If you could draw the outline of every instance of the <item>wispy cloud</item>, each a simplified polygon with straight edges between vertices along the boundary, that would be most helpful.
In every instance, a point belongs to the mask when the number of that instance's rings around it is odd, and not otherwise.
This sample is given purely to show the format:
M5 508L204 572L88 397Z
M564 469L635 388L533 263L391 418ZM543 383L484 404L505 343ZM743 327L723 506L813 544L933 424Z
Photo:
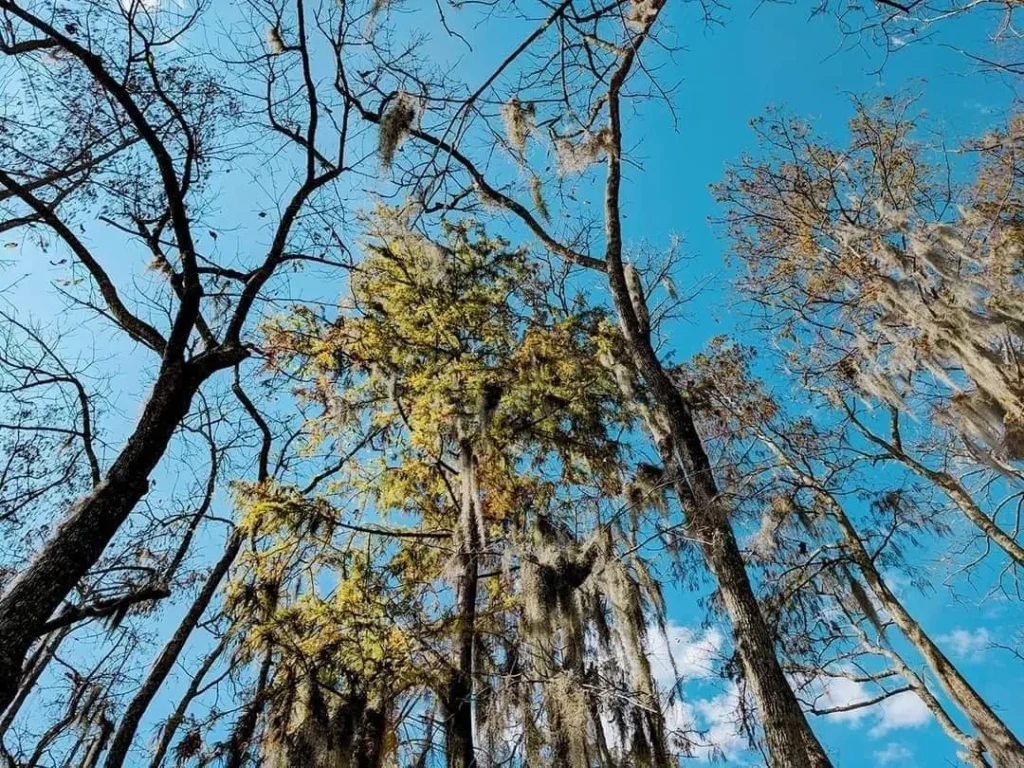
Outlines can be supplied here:
M675 699L666 708L666 721L670 729L685 733L694 744L694 752L700 759L713 760L724 756L729 765L741 766L748 744L742 729L739 701L739 688L731 682L716 695ZM679 683L706 681L711 678L717 679L716 666L722 657L726 638L718 628L702 629L669 623L664 633L657 627L648 627L649 656L652 672L661 691L667 695Z
M702 632L689 627L669 623L664 634L656 627L648 628L649 654L652 671L659 686L665 690L671 689L677 681L677 674L681 681L706 678L713 675L715 662L721 655L721 650L724 644L724 637L718 629L712 628Z
M691 702L677 701L666 709L666 722L670 730L675 730L687 734L687 738L694 744L694 753L698 757L711 761L724 757L729 765L740 765L748 746L747 740L742 731L738 687L731 682L727 689L712 697L697 699Z
M990 646L991 637L987 629L979 628L973 631L956 627L952 632L939 637L940 642L946 644L952 651L954 655L973 660L981 659Z
M901 743L890 742L882 749L874 753L876 765L881 766L885 766L893 764L898 765L908 765L913 756L911 750Z

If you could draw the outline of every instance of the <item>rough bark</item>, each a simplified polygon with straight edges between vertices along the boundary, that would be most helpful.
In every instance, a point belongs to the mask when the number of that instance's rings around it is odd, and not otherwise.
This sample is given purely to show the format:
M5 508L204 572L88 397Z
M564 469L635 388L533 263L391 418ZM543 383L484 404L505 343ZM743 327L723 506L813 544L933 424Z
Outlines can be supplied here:
M749 580L738 544L728 521L721 519L698 523L694 530L701 542L705 559L718 584L723 603L732 623L736 649L744 669L744 675L751 687L764 730L772 766L809 766L813 768L831 765L812 730L778 661L771 633L764 618Z
M24 659L31 645L42 633L47 621L100 557L108 544L148 490L150 475L165 452L176 430L188 412L201 383L216 371L239 362L247 354L239 348L221 348L203 354L188 363L179 359L165 359L151 393L133 432L100 483L77 500L26 568L12 580L0 598L0 707L6 707L16 695Z
M387 734L387 718L382 709L376 702L370 702L364 710L356 733L353 740L352 751L352 768L381 768L385 754L384 746Z
M457 611L457 632L455 646L455 659L447 693L446 745L448 768L470 768L475 765L472 718L473 668L473 650L475 639L475 622L478 581L477 561L479 545L475 511L473 452L469 440L464 440L460 455L461 493L459 575L456 587Z
M665 418L666 433L659 449L671 457L682 499L688 502L691 531L701 540L703 554L718 583L725 608L731 620L739 658L752 691L763 726L772 768L824 768L831 764L807 720L779 662L769 630L748 577L739 547L720 499L713 471L688 405L662 365L652 345L649 330L642 326L630 292L623 260L620 201L622 132L619 97L646 33L639 34L622 57L609 82L607 173L604 202L606 274L617 314L634 367Z
M807 720L778 660L770 632L746 571L745 564L726 512L721 505L713 471L689 407L661 364L647 336L640 332L632 308L620 256L608 259L608 277L633 364L647 386L648 392L665 418L665 433L652 430L652 435L678 476L675 486L680 499L687 503L691 533L700 541L704 557L718 584L724 606L732 624L737 651L752 692L764 730L771 767L776 768L821 768L832 765Z
M677 387L664 370L647 336L641 333L634 316L620 255L612 255L608 261L608 277L634 366L646 384L649 393L665 418L667 434L654 436L664 443L658 447L670 460L678 475L676 489L681 499L687 501L690 531L701 543L702 551L709 568L718 583L724 606L732 624L736 647L746 677L751 687L764 730L772 768L822 768L831 764L807 720L778 660L770 632L751 585L740 550L726 513L721 505L713 471L690 410Z

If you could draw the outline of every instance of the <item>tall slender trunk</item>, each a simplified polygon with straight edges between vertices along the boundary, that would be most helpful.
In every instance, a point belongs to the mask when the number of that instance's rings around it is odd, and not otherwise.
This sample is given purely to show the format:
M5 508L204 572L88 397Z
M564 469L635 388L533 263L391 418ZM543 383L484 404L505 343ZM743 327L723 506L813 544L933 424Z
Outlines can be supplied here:
M809 723L778 661L772 635L750 582L739 546L725 511L721 508L711 466L690 413L679 393L658 364L654 397L667 417L667 435L652 434L668 463L676 469L675 491L688 510L690 531L699 540L704 558L718 585L726 612L730 619L737 650L746 678L750 685L764 730L771 768L825 768L831 764Z
M998 768L1024 768L1024 746L932 640L892 591L876 567L874 560L853 523L838 500L812 476L795 465L771 437L759 431L759 438L797 478L816 490L826 502L842 534L843 542L875 597L907 639L922 656L946 693L971 722L979 739Z
M0 598L0 707L8 705L16 694L24 658L46 621L100 557L108 544L148 489L148 478L165 451L175 430L187 413L200 382L192 366L180 362L164 364L134 432L101 482L78 500L30 563L8 586Z
M913 690L922 700L936 718L940 726L952 740L964 747L965 752L960 755L963 760L974 768L992 768L984 755L984 746L978 739L963 732L947 713L943 705L929 688L927 682L905 662L902 657L891 649L882 647L879 651L893 662L897 670L911 685ZM864 642L868 642L866 635L858 630Z
M750 685L763 727L772 768L826 768L831 764L809 723L783 671L776 654L772 636L753 589L733 530L721 503L712 468L696 426L693 415L678 388L665 371L650 342L649 333L641 329L631 298L618 248L609 248L608 279L632 362L665 419L665 434L651 433L676 477L675 488L682 502L686 503L691 532L700 540L704 557L718 584L725 608L731 622L737 650L746 678Z
M38 652L27 666L26 673L20 683L18 691L15 697L3 714L0 724L0 742L13 723L18 713L31 692L39 678L52 660L59 646L71 631L71 626L65 626L41 642Z
M25 569L10 582L0 598L0 708L6 707L16 694L25 657L32 644L42 633L46 622L102 555L106 547L148 490L150 475L166 451L175 432L190 410L192 401L202 383L216 372L237 364L247 357L248 351L237 345L224 345L210 349L187 361L180 357L184 342L167 346L178 351L174 356L165 356L150 395L132 433L102 480L78 499ZM185 326L177 322L175 332L187 333Z
M83 729L77 734L71 748L67 753L61 765L61 768L71 768L77 764L76 761L78 754L82 747L88 740L91 745L91 740L89 739L90 733Z
M206 676L226 648L230 639L230 635L225 635L214 649L206 657L201 665L191 677L188 688L179 701L174 710L161 729L158 742L150 758L150 768L159 768L184 718L190 704L199 694L199 689Z
M701 539L704 556L718 584L723 603L732 622L736 648L742 663L746 680L750 683L762 722L772 766L807 766L814 768L831 765L812 730L778 661L771 633L761 611L747 574L740 550L730 525L725 521L713 521L710 525L697 525L696 534Z
M472 706L476 606L478 586L478 561L479 541L477 520L473 449L468 439L463 441L460 452L461 506L459 525L459 574L456 587L457 613L457 631L455 645L455 659L447 694L446 744L448 768L470 768L476 765L473 739Z
M353 768L381 768L385 755L384 745L386 740L388 724L382 701L375 699L369 699L364 708L353 739L351 763Z
M891 442L880 437L870 430L854 417L853 421L863 436L886 451L892 458L908 467L914 472L942 489L969 521L1019 565L1024 566L1024 547L992 520L976 502L967 489L950 473L930 468L905 450L898 442Z
M967 717L976 731L979 739L998 768L1024 768L1024 746L928 635L890 589L875 566L874 561L845 512L836 502L832 506L847 544L862 575L875 596L897 626L918 651L932 670L943 689Z
M269 679L272 663L272 652L268 649L265 654L258 677L254 693L243 713L236 722L226 746L226 756L224 762L224 768L241 768L244 762L255 732L259 716L265 704L266 699L265 692ZM155 764L150 768L158 768Z
M240 550L243 538L238 532L234 532L230 537L224 552L211 571L199 594L152 666L145 680L125 710L111 744L104 768L121 768L125 760L143 716L176 662L187 641L210 604L220 584Z
M81 768L95 768L99 763L100 758L113 730L113 723L103 714L99 717L98 732L87 753L81 765Z

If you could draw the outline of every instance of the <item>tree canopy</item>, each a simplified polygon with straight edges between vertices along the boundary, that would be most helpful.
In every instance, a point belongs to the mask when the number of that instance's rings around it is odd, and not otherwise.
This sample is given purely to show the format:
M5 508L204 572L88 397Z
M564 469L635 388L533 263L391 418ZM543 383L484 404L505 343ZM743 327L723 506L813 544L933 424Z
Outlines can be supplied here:
M0 0L0 534L0 756L6 766L398 768L667 768L707 762L792 768L862 765L1024 766L1019 691L1024 459L1024 205L1016 2L827 4L759 9L650 1L409 4L342 0ZM827 28L843 63L894 79L890 94L862 93L858 74L827 87L854 92L844 120L773 107L753 117L751 141L734 139L725 85L704 105L681 83L703 55L686 51L697 30L766 62L811 48ZM981 112L956 130L923 109L924 101L959 115L941 67L976 85ZM695 211L692 189L708 158L727 160ZM714 254L701 254L681 237L707 227ZM873 739L920 727L915 747ZM712 145L693 143L693 125L713 121ZM664 187L655 180L682 163L689 174ZM754 11L745 43L736 12Z

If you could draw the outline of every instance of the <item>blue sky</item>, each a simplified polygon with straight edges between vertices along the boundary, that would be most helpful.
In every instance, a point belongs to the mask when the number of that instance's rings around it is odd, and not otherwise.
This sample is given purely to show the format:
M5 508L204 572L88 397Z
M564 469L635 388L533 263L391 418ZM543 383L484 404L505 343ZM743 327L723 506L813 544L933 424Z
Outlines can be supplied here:
M682 236L693 259L687 273L674 276L681 291L700 279L713 278L707 290L695 301L690 322L674 327L670 346L678 360L700 349L714 334L743 332L742 309L731 305L723 241L708 220L716 211L707 186L720 179L727 163L755 148L748 122L770 105L782 105L792 114L812 120L820 133L841 143L852 109L849 94L878 95L908 92L918 94L930 128L939 131L951 146L994 125L1017 94L1005 78L975 72L955 47L984 50L1000 16L982 11L941 29L931 41L903 46L884 61L874 44L856 45L839 34L833 16L810 17L807 5L763 4L752 14L748 6L721 12L725 26L701 25L694 5L670 4L667 19L673 42L682 48L670 56L657 54L668 82L679 82L671 99L677 122L661 102L643 104L626 114L626 141L641 165L627 170L624 192L627 240L664 246L672 235ZM986 649L986 635L993 640L1022 626L1024 612L1004 602L957 603L941 585L926 596L901 585L900 590L909 607L935 637L946 637L946 647L971 680L1019 733L1024 733L1024 695L1020 690L1021 670L1007 657ZM880 708L815 723L838 767L955 765L953 744L918 706L904 697ZM698 680L705 661L694 648L711 654L725 643L722 628L703 628L691 594L670 591L671 640L680 648L694 679L689 713L732 744L726 709L730 690L722 680ZM73 343L117 363L107 365L123 416L110 421L108 427L115 435L137 411L153 363L119 342L72 336ZM513 23L474 39L472 53L436 33L432 46L461 72L480 71L518 44L526 27ZM256 194L244 194L244 175L228 185L217 218L237 228L219 239L219 249L249 237L246 227L255 224ZM46 284L51 276L37 271L3 296L51 323L61 304ZM0 290L11 285L24 271L16 265L0 274ZM46 257L26 247L18 257L38 260ZM160 488L176 482L165 472L157 477ZM746 762L746 755L732 751L730 763ZM219 543L206 540L204 550L215 551ZM73 316L61 321L71 329L77 324ZM165 687L168 701L178 686Z

